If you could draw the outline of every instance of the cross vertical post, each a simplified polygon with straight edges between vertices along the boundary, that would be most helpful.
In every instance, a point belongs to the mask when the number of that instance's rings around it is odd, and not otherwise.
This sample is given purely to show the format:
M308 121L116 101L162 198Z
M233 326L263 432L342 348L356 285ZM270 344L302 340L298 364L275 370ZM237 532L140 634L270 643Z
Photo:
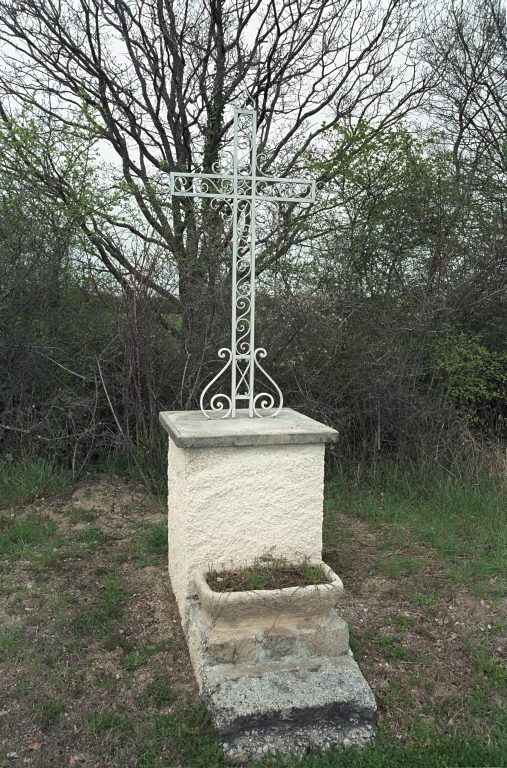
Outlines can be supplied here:
M179 197L199 197L226 200L232 215L232 313L231 348L221 348L218 353L220 358L228 358L220 371L203 390L200 400L201 410L208 419L215 415L219 418L236 418L237 401L247 401L249 417L276 417L282 408L283 396L278 386L258 361L267 355L265 348L255 348L255 296L256 214L258 202L285 202L306 203L315 202L315 180L281 178L259 175L257 164L257 114L253 108L235 108L231 173L203 173L171 172L171 195ZM204 405L205 397L213 385L231 366L231 394L217 393L210 398L209 414ZM272 384L278 395L277 408L273 395L266 392L255 393L255 373L258 369Z

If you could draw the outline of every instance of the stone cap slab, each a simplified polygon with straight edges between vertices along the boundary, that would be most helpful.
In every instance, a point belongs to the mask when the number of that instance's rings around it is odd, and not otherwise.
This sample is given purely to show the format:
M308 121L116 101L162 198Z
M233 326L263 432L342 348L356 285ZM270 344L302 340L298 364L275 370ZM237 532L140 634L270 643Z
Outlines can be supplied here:
M271 418L249 417L246 409L237 410L235 419L207 419L201 411L166 411L159 414L160 423L169 434L174 443L180 448L211 448L241 446L312 444L338 441L338 434L336 430L288 408L283 408L277 417Z

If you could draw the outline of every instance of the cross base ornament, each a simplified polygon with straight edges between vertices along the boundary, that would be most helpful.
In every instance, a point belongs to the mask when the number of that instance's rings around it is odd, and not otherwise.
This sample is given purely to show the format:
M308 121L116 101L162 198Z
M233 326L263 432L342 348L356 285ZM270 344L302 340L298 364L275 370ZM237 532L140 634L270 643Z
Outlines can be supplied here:
M256 216L259 203L268 202L310 203L315 201L315 181L262 176L258 169L257 146L257 115L255 109L234 107L234 131L231 172L197 173L171 172L171 196L210 198L212 207L225 202L232 216L232 317L231 348L220 348L218 355L225 363L217 375L207 384L200 397L200 407L206 418L235 418L238 401L247 403L249 417L276 417L283 406L282 391L258 361L268 356L265 349L255 347L255 284ZM220 393L208 395L214 385L230 367L231 371L230 394ZM276 391L276 396L267 392L254 393L256 371L262 373ZM204 407L209 395L209 407Z

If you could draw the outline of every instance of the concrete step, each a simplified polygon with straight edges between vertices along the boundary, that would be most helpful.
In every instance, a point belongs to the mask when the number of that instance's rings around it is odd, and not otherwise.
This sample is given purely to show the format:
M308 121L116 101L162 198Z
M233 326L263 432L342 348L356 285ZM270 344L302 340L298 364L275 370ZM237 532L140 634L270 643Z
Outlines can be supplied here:
M211 713L213 723L224 739L224 750L227 756L239 762L277 750L302 756L316 745L327 749L333 743L362 746L375 738L376 702L370 688L350 653L339 659L321 659L317 662L300 660L296 666L271 664L250 666L247 671L242 664L234 670L229 663L208 669L203 679L202 696Z

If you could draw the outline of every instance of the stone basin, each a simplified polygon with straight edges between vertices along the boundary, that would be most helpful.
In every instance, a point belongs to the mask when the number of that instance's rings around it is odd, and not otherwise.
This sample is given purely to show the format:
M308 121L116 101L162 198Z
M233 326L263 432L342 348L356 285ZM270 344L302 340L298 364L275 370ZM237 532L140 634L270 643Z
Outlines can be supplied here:
M232 628L236 629L253 627L268 628L275 624L288 624L303 627L325 619L338 602L343 592L343 583L336 573L325 563L321 561L310 563L323 569L327 582L303 587L288 587L279 589L242 591L238 592L216 592L210 589L206 579L209 569L196 569L194 576L196 589L205 619L209 626L217 630Z

